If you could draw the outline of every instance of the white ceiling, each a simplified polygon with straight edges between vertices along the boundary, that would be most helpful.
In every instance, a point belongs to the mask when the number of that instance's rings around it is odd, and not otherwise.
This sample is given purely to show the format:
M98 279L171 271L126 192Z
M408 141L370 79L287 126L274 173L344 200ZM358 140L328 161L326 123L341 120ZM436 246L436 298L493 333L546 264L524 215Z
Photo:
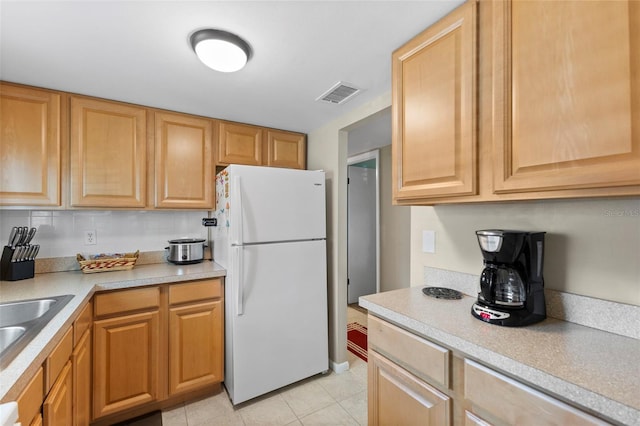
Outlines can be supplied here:
M224 119L296 131L308 132L390 90L392 51L459 5L463 0L417 1L101 1L84 0L60 1L0 0L0 80L15 82ZM234 32L249 42L254 52L249 64L239 72L231 74L219 73L207 68L198 61L188 42L188 35L201 28L215 28ZM365 89L343 105L325 104L314 100L340 80Z

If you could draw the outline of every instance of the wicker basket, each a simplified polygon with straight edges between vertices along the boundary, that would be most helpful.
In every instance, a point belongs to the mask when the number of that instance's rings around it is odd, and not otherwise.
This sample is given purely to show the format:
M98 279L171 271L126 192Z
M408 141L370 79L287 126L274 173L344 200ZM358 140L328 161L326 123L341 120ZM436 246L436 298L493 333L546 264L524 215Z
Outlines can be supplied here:
M92 273L125 270L129 270L134 267L139 255L139 250L134 253L126 253L118 257L109 257L86 260L81 254L77 254L77 259L80 265L80 268L83 273Z

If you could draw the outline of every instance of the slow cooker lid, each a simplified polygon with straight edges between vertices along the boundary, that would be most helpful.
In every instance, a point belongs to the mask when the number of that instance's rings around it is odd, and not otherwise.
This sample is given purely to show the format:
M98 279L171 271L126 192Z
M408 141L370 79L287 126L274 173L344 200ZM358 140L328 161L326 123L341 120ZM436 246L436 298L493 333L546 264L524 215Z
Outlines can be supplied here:
M188 238L181 238L183 239L178 239L168 240L169 244L185 244L204 243L206 239Z

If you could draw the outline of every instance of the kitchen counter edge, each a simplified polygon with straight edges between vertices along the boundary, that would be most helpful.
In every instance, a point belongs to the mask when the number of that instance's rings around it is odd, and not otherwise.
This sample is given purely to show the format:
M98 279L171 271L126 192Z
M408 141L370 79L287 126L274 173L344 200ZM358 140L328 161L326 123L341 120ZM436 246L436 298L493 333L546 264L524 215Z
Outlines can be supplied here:
M226 276L226 270L213 261L205 261L197 264L187 265L176 265L167 263L138 266L128 271L117 271L89 274L75 271L38 274L32 279L17 281L0 281L0 303L70 294L74 297L40 332L0 374L0 402L8 402L16 399L21 389L44 361L48 352L58 343L67 327L71 325L75 317L96 292L170 283L175 283Z
M442 319L436 318L432 321L428 313L431 304L442 299L424 299L420 287L412 287L393 291L360 297L359 304L371 314L450 349L497 371L571 404L583 407L586 411L590 411L625 425L640 425L640 410L615 399L590 390L587 386L577 384L566 378L558 377L553 366L542 368L533 361L537 354L531 354L531 363L523 356L514 356L511 350L500 351L499 345L484 345L477 339L469 338L469 330L458 333L455 326L449 325L443 326ZM484 323L471 317L470 307L475 299L466 295L460 308L448 309L454 315L465 315L455 322L461 327L475 326L483 328L485 338L488 329L489 333L511 333L527 328L507 328ZM557 324L572 330L588 329L590 333L602 333L614 338L637 340L554 319L549 318L537 328L543 328L546 323L550 328ZM446 321L451 322L451 317L447 317ZM638 378L628 377L628 381Z

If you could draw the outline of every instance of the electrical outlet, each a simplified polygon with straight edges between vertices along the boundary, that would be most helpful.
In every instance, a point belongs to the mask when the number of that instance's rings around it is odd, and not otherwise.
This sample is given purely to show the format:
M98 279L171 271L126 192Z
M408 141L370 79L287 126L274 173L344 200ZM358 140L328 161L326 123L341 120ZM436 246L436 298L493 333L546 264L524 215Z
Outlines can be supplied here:
M86 230L84 233L84 244L87 245L96 245L97 243L97 238L96 231L94 230Z

